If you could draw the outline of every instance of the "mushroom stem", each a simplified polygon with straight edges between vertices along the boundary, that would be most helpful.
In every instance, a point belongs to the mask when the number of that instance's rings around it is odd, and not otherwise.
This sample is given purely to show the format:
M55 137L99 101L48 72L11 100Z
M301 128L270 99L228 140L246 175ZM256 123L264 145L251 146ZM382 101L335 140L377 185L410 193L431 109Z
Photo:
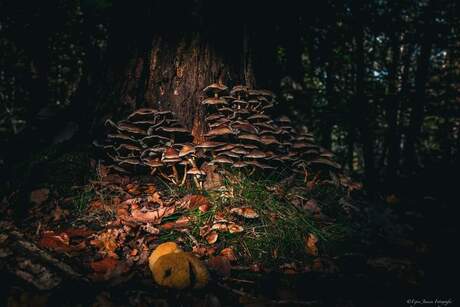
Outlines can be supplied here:
M187 175L187 164L185 164L184 173L183 177L181 181L180 186L183 186L185 183Z
M165 174L165 173L160 170L159 171L160 176L169 181L172 181L170 177Z
M158 168L152 168L150 174L150 175L154 175L156 173L157 169Z
M179 177L177 169L174 163L172 166L172 167L174 178L174 184L177 184L179 181Z
M200 191L201 189L200 184L198 180L196 175L193 176L193 178L196 186Z

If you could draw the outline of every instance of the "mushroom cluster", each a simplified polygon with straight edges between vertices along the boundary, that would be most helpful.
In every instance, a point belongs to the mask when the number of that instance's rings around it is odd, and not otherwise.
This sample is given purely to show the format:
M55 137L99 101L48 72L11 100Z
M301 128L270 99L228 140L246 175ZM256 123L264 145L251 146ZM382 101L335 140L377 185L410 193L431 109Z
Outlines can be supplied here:
M112 168L122 172L127 172L141 168L147 168L151 174L157 174L172 183L178 185L184 185L190 177L198 188L202 188L205 174L200 168L205 162L211 165L224 166L239 169L246 169L251 173L257 171L268 171L281 167L287 168L297 173L307 176L307 170L318 165L339 169L340 165L333 160L333 153L315 144L313 134L306 132L300 132L293 127L290 119L286 115L274 119L272 112L275 104L275 96L271 91L250 89L239 84L231 89L222 84L215 83L206 87L203 91L204 98L201 102L206 111L206 126L205 141L198 144L192 144L192 136L189 130L180 125L173 112L150 109L140 109L131 114L124 120L115 123L108 119L105 124L112 130L107 137L108 141L104 148L113 162Z
M299 132L292 126L291 121L286 115L273 120L272 113L276 97L272 92L265 90L254 90L240 85L234 86L231 90L222 84L212 84L204 89L205 99L201 102L206 108L206 124L209 131L204 135L209 140L198 146L203 146L210 152L211 164L229 165L234 168L249 168L252 172L256 170L271 170L283 165L291 168L295 172L305 174L308 166L315 164L322 164L335 168L341 168L338 164L332 160L332 153L314 143L313 134L305 132Z
M189 130L180 125L173 112L169 111L159 111L155 109L145 108L136 110L125 119L116 123L111 120L106 120L106 125L110 130L104 148L107 154L114 163L110 167L119 172L127 173L143 169L149 170L152 175L157 174L172 183L178 185L185 184L187 177L192 177L197 187L202 187L204 172L199 169L196 162L195 147L191 142L193 138Z

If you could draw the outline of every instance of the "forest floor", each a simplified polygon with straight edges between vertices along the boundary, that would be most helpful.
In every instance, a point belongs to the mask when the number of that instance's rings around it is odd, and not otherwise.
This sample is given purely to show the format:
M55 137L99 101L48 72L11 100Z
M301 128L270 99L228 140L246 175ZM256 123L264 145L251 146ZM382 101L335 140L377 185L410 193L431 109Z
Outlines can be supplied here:
M190 186L174 187L156 178L148 177L130 177L112 173L103 165L94 160L87 148L70 153L52 149L41 153L13 169L15 177L2 187L0 231L0 272L3 286L0 291L5 306L341 306L415 306L418 301L433 301L432 306L458 305L449 277L453 277L455 221L448 203L424 191L408 195L388 194L372 202L363 197L363 192L331 180L297 179L282 172L263 177L227 170L222 175L222 187L205 193ZM210 282L203 290L168 290L155 285L147 264L150 253L158 244L167 241L176 241L185 251L192 251L204 262L211 273Z

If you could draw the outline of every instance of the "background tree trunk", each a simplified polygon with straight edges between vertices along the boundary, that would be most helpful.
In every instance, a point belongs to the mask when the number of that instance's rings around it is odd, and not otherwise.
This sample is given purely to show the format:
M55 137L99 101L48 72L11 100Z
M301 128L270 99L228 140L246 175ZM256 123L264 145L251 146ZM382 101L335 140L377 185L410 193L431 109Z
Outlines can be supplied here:
M204 117L203 108L201 104L203 87L215 82L221 82L229 86L240 84L255 86L254 67L254 49L252 43L252 31L251 16L257 12L245 4L245 10L239 11L238 4L233 4L224 10L217 8L213 2L203 1L198 6L195 2L172 1L152 1L136 6L130 3L118 2L114 8L116 19L139 20L133 24L123 24L116 20L113 24L124 25L116 28L109 46L112 51L109 64L111 78L109 82L116 87L109 100L98 111L105 115L112 116L123 115L138 107L150 107L174 111L185 126L190 129L197 140L201 139L204 127L202 123ZM266 55L263 69L267 69L268 61Z

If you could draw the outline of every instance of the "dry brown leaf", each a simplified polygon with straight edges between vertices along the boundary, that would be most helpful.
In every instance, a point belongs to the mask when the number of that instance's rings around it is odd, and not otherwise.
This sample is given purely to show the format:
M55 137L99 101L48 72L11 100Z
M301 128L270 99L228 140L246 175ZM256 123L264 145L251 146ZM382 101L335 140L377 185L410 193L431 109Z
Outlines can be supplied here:
M90 241L90 244L94 246L104 253L105 253L110 257L114 258L118 258L117 253L116 255L115 251L118 247L118 245L116 242L116 235L112 232L107 231L99 235L97 238Z
M209 225L205 225L199 228L199 230L200 236L203 237L207 235L211 230L211 227Z
M209 258L208 263L209 268L215 271L218 275L225 276L225 277L230 276L231 272L231 266L230 262L228 258L224 256L213 256Z
M245 218L251 219L258 218L259 216L252 208L246 207L243 207L239 208L232 208L230 211L230 213L235 214L241 216Z
M318 254L318 249L316 245L316 244L318 241L318 239L316 235L312 233L309 233L305 238L305 247L307 254L313 256L317 256Z
M192 248L192 252L200 256L209 256L214 255L216 251L216 247L208 247L204 246L200 245L202 246L195 246Z
M200 195L196 195L188 194L178 201L178 205L180 208L191 209L199 208L202 205L204 209L207 205L208 209L210 206L209 202L206 196Z
M159 204L161 206L165 205L164 204L161 198L161 196L159 192L155 192L147 196L147 201L153 203Z
M70 249L70 245L69 236L65 233L56 234L54 231L44 231L40 240L38 243L39 246L45 248L51 249L57 251L69 251Z
M206 240L209 244L213 244L217 241L218 237L218 233L214 231L211 231L210 233L206 235Z
M172 207L160 207L152 211L143 212L139 209L135 209L131 211L132 218L136 221L138 222L147 223L160 224L163 217L166 217L172 215L175 211L175 207L170 206Z
M94 272L104 274L110 271L112 271L116 268L118 264L118 260L112 257L106 257L98 261L94 261L89 264Z
M46 188L40 188L42 189L37 189L31 192L30 197L30 201L35 204L37 205L41 205L43 203L48 199L50 192L50 190Z
M94 233L93 231L86 228L69 228L65 230L65 232L71 239L74 238L80 237L85 238L89 237L90 235Z
M224 248L220 253L220 255L227 258L230 262L238 260L237 259L237 258L234 251L232 247L226 247L228 248Z

